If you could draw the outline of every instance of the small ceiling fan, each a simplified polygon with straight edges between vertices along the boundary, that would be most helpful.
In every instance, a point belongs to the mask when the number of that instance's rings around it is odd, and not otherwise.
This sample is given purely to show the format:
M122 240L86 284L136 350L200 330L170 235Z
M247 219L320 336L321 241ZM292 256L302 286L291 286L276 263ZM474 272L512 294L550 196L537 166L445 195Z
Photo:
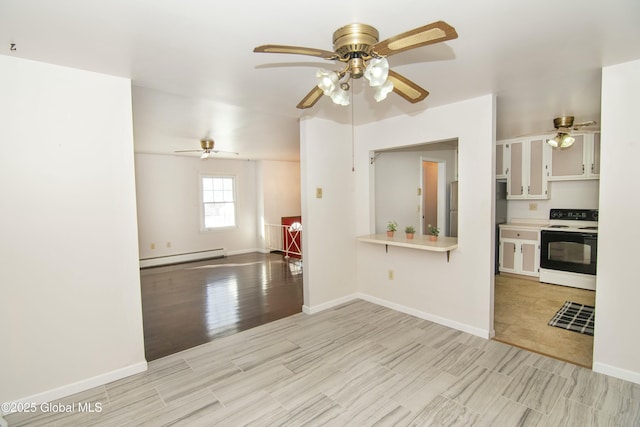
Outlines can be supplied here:
M546 142L553 148L565 149L571 147L575 141L575 138L570 135L570 131L572 130L576 131L583 127L596 125L596 121L589 121L578 123L574 123L574 116L563 116L559 117L555 117L553 121L555 129L558 131L555 137L547 140Z
M387 57L408 50L457 38L458 34L453 27L441 20L433 23L408 31L379 42L379 34L376 28L369 25L357 23L346 25L335 31L333 35L333 51L304 47L268 44L256 47L253 52L295 54L312 56L346 63L341 71L318 70L316 74L319 83L298 103L297 108L304 109L312 107L323 94L331 97L334 103L342 105L349 105L348 93L350 80L365 77L376 90L374 97L378 102L385 98L391 90L413 104L427 98L429 92L405 77L389 69Z
M196 152L201 152L201 159L205 159L210 158L214 154L222 153L229 154L239 155L239 153L235 152L218 150L214 149L215 141L211 138L207 137L200 140L200 144L201 148L200 150L177 150L173 152L177 153Z

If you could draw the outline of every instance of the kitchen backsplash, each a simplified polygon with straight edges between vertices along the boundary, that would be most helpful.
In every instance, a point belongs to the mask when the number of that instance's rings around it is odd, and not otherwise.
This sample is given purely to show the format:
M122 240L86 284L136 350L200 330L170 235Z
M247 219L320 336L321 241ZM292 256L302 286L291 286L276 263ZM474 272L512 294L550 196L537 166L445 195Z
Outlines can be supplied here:
M580 181L557 181L549 182L550 198L546 200L507 200L507 220L510 221L514 218L522 218L547 219L551 208L597 209L599 201L599 180L584 180ZM536 207L536 210L532 210L531 207Z

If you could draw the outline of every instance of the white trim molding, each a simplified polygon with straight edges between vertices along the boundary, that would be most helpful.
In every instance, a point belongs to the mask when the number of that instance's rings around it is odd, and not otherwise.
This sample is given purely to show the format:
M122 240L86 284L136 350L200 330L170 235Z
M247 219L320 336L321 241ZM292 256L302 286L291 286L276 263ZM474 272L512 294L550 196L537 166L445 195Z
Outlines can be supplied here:
M340 305L357 299L361 299L368 302L385 307L429 321L477 336L486 339L492 338L495 334L495 330L485 330L449 319L411 308L379 298L363 293L355 293L311 307L304 304L302 309L305 314L314 314Z
M595 372L603 374L617 378L637 384L640 384L640 373L627 370L613 366L597 362L594 362L592 369Z
M14 402L19 403L27 403L40 404L53 401L59 399L84 391L139 373L146 371L148 367L146 360L132 365L99 375L43 392L23 398L15 399ZM5 427L1 422L0 427ZM3 414L8 416L8 413Z

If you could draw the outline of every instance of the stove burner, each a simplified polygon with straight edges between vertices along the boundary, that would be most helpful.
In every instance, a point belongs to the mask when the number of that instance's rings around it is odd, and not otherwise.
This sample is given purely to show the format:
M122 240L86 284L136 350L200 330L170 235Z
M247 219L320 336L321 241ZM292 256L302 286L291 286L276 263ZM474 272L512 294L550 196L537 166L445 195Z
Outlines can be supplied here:
M569 228L569 226L567 225L550 225L549 228Z

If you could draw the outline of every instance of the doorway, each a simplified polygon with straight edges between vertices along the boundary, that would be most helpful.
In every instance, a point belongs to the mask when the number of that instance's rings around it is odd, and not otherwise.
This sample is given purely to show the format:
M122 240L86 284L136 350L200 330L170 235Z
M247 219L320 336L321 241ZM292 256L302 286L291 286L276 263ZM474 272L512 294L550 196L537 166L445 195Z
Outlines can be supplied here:
M447 206L446 191L446 162L439 160L423 159L422 160L422 174L421 191L422 195L421 204L421 210L422 214L421 221L421 234L428 234L428 225L436 226L442 230L444 234L449 235L446 217Z

